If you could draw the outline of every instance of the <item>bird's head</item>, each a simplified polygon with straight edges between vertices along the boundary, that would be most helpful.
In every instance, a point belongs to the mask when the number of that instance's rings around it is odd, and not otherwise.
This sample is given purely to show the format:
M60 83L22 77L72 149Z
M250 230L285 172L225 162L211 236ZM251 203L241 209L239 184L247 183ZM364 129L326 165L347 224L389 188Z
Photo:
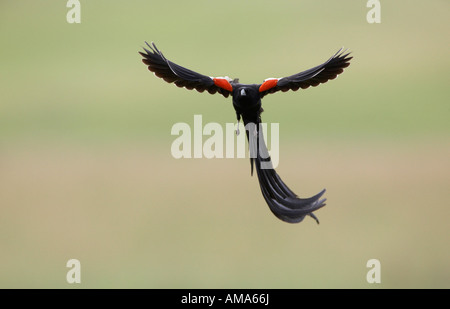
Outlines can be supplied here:
M261 104L261 100L259 95L258 88L253 85L240 85L233 89L233 103L235 107L242 111L255 111L259 110Z
M238 99L247 100L255 100L258 96L258 95L257 91L248 85L244 86L238 87L237 88L234 94Z

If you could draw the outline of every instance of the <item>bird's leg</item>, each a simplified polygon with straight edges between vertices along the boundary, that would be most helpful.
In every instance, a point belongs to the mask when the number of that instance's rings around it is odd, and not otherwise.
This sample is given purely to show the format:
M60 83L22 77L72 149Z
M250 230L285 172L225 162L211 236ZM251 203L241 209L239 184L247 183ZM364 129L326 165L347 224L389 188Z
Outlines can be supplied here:
M237 117L236 132L237 137L240 133L239 129L239 125L240 119L241 117L239 113L237 113Z

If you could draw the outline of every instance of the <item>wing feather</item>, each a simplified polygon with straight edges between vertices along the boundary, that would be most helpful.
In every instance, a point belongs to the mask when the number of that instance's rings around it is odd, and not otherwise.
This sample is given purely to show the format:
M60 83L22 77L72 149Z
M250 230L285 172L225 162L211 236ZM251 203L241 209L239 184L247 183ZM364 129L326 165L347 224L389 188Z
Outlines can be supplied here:
M229 96L231 92L216 85L213 78L193 71L183 67L167 59L152 41L151 45L146 42L149 49L144 48L145 54L143 51L138 53L143 57L142 62L147 65L149 70L153 72L158 77L169 83L173 83L179 87L184 87L190 90L194 89L200 92L208 91L210 94L221 93L225 98Z
M350 65L350 60L354 57L350 57L350 52L341 48L335 55L322 64L312 68L287 77L279 78L276 84L271 88L261 92L260 94L262 98L267 94L273 93L279 91L285 92L290 90L295 91L299 89L306 89L310 87L315 87L319 85L335 78L345 70L343 69Z

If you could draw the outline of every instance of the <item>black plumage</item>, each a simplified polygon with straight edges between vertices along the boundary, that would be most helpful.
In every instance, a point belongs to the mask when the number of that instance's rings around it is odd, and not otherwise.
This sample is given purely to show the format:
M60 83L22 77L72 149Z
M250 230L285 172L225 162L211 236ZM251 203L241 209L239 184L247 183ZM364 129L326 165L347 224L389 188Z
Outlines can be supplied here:
M144 48L145 52L138 52L143 56L143 61L154 74L168 82L191 90L195 89L200 92L206 91L212 94L219 93L226 97L231 95L238 122L242 119L246 128L252 128L245 131L249 142L252 173L255 166L261 190L263 196L274 215L285 222L294 223L301 222L307 214L319 222L313 212L324 206L326 199L322 199L325 189L311 198L299 198L281 179L274 169L260 128L262 108L261 99L268 94L281 91L304 89L324 83L337 77L349 65L352 58L349 53L340 49L337 53L324 63L308 70L287 77L266 79L262 84L242 84L228 77L212 77L200 74L176 64L165 58L154 44L148 45L149 49Z

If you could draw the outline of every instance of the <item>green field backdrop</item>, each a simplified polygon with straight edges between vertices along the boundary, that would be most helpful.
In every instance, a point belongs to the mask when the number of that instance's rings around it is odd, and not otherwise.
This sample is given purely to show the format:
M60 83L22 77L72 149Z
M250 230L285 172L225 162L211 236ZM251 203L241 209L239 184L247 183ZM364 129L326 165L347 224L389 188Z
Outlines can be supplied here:
M81 24L68 24L66 0L1 0L0 13L0 288L429 288L450 288L450 75L450 2L442 0L422 1L381 1L381 24L368 24L366 1L290 1L206 1L131 1L81 0ZM320 225L309 217L299 224L282 223L272 215L260 192L257 177L251 177L248 159L173 159L170 149L175 137L169 133L176 122L193 123L194 115L203 115L203 123L214 122L222 125L236 121L230 98L177 88L153 76L142 63L138 53L146 42L154 41L170 60L206 75L238 77L245 83L260 83L266 78L290 75L324 62L342 46L350 49L354 57L349 68L337 79L316 88L266 96L263 101L263 121L280 124L280 159L277 171L299 196L311 196L326 187L327 206L316 212ZM367 260L378 259L381 264L381 284L366 282ZM81 284L69 284L66 279L68 259L81 261Z

